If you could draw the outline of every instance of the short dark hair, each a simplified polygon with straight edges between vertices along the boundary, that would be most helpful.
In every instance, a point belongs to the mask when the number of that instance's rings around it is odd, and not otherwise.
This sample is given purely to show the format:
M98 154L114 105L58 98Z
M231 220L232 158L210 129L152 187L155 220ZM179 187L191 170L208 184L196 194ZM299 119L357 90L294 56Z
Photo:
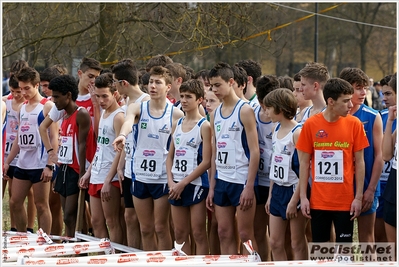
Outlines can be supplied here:
M52 68L56 69L59 73L59 75L64 75L68 74L68 69L62 64L56 64L51 67Z
M104 73L95 78L95 86L98 88L109 88L112 94L116 91L116 87L114 86L113 81L112 73Z
M394 73L391 78L388 84L393 90L395 93L396 95L397 90L397 86L396 82L397 76L396 78L397 74L398 73Z
M76 101L79 92L78 88L78 84L76 80L73 76L69 75L59 75L51 80L49 84L49 89L53 91L54 92L59 92L63 95L65 95L69 92L71 93L72 101Z
M89 69L93 69L98 71L102 71L102 67L100 62L93 58L90 58L84 57L79 67L79 71L80 70L84 72L85 72Z
M20 70L25 67L29 67L29 65L25 60L19 59L21 60L16 60L12 62L10 68L10 72L11 74L15 74Z
M351 85L356 84L364 86L369 86L370 80L369 82L369 78L361 69L357 68L346 67L340 72L339 77L340 78L345 80L351 84Z
M187 81L187 73L185 68L183 64L175 62L168 64L164 67L168 69L173 77L173 79L176 79L180 77L182 78L182 82Z
M164 67L169 64L173 63L173 60L168 56L160 54L159 54L149 59L146 65L146 71L149 72L152 67L156 66L160 66Z
M141 77L141 81L142 85L147 85L149 84L150 74L151 73L148 72L144 73Z
M209 74L209 78L212 78L220 76L224 81L228 82L230 78L234 79L234 73L231 67L228 63L223 62L219 62L210 70Z
M59 71L56 68L51 67L44 69L40 74L40 80L43 81L47 81L49 82L54 78L60 75Z
M328 71L327 67L324 64L316 62L310 62L305 65L305 67L300 70L298 74L302 77L310 79L314 81L316 81L321 84L321 88L325 84L330 77Z
M286 88L292 90L290 91L294 91L293 84L293 79L291 77L287 76L279 76L278 78L280 86L280 88Z
M195 94L197 100L198 99L201 97L204 98L204 88L202 82L199 81L195 79L191 79L182 83L179 89L180 93L182 93L186 92Z
M273 107L276 115L277 114L283 113L283 116L287 119L291 120L295 117L297 110L297 100L293 93L290 89L286 88L277 88L266 95L266 96L263 100L263 104L267 107Z
M34 68L30 67L24 67L15 74L17 75L15 75L19 82L20 81L25 82L29 82L35 85L39 83L40 83L40 75Z
M257 81L256 92L257 97L259 101L263 103L263 100L267 94L274 90L278 88L280 88L279 82L277 77L273 75L265 75L260 77L259 77Z
M328 98L333 98L331 99L336 100L342 95L351 95L355 92L351 84L347 81L343 79L339 78L330 78L326 83L324 87L323 93L324 99L327 103Z
M171 73L167 68L160 66L154 66L150 71L150 76L153 75L158 75L164 78L165 80L166 85L171 84L173 79L173 77Z
M199 79L201 77L204 81L208 81L209 79L208 74L209 76L209 70L207 69L203 69L199 71L195 74L194 79Z
M12 74L9 79L9 83L8 83L11 88L15 89L19 88L18 80L17 79L14 74Z
M186 80L188 80L193 79L195 75L194 71L191 67L187 65L183 65L184 70L185 68L186 74L186 78L185 76Z
M388 85L390 80L392 76L392 74L386 76L380 80L380 84L381 86Z
M262 68L259 62L249 59L246 60L242 60L237 63L237 65L241 67L246 71L247 75L247 76L251 76L253 79L253 83L256 88L257 81L258 79L262 74Z
M293 78L294 82L300 82L301 80L301 75L300 77L299 73L296 73Z
M137 85L139 80L138 77L138 71L132 59L128 58L122 60L111 66L111 70L113 74L114 74L116 79L121 80L125 80L129 82L129 84L133 85Z
M240 66L236 64L232 66L232 68L234 75L234 79L238 86L242 86L246 87L247 81L248 81L248 77L247 73L244 68L240 67Z

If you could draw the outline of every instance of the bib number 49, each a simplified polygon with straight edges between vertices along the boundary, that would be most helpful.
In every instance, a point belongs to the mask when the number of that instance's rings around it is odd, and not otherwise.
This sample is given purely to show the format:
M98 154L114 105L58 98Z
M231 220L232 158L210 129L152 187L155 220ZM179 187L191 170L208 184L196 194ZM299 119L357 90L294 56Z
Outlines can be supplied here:
M154 160L150 160L144 159L141 164L140 167L141 168L145 171L147 171L147 169L151 172L155 172L156 168L156 161Z

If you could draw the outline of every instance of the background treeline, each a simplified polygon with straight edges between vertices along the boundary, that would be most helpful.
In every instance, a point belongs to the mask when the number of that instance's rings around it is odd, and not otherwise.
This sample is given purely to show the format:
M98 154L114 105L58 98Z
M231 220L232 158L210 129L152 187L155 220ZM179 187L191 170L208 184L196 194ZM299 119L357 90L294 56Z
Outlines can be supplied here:
M263 73L293 76L305 63L314 59L315 17L305 18L316 9L316 3L136 3L2 3L3 21L3 75L12 62L17 59L25 59L32 66L39 70L58 63L64 64L73 75L81 59L85 56L94 57L108 67L116 60L129 57L137 61L138 66L144 66L149 57L159 54L188 51L170 55L173 60L190 66L195 70L210 68L218 61L224 61L232 64L242 59L250 58L258 61L263 65ZM318 16L318 61L327 65L332 75L336 76L344 66L359 67L376 80L396 71L396 16L397 4L393 2L387 3L325 3L319 2L318 7L319 12L328 8L334 7ZM245 39L259 33L258 37Z

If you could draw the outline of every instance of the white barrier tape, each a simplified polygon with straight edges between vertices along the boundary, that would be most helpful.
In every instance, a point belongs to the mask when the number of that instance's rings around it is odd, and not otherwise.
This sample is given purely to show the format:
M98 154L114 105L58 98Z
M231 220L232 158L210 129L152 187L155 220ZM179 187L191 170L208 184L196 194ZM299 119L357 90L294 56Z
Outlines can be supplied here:
M115 243L111 241L111 245L114 249L128 253L133 252L141 252L142 250L135 248L129 247L121 244ZM83 234L79 232L75 232L75 238L86 241L97 241L101 240L99 238Z
M2 248L20 247L24 246L28 246L43 245L47 244L46 240L42 237L35 235L30 236L28 235L24 236L20 235L21 236L16 235L15 236L3 237L2 238Z
M158 252L127 253L123 254L107 255L86 257L62 258L48 258L20 257L18 264L21 265L83 265L90 264L90 266L113 266L121 264L126 265L127 263L140 265L158 263L175 266L178 265L190 265L229 264L229 265L249 262L253 262L257 259L251 255L243 256L245 255L212 255L180 256L172 256L170 250L168 255Z
M47 244L52 244L53 242L48 236L42 229L43 228L39 228L37 232L38 236L40 236L44 238Z
M22 236L34 237L39 238L39 237L44 240L44 238L37 234L32 233L28 232L21 232L7 231L3 231L2 237ZM49 238L54 241L54 240L69 241L78 241L78 239L74 237L59 236L53 235L48 235Z
M305 261L286 261L264 262L246 262L240 263L239 267L254 266L303 266L337 266L337 263L331 262L319 262L309 261L303 260ZM397 266L397 262L364 262L360 263L351 263L340 266L396 266ZM51 263L47 263L38 259L29 259L29 261L25 262L25 265L46 265L46 267L63 265L67 264L70 265L80 265L78 264L73 264L72 259L70 264L67 262ZM206 266L206 263L202 263L194 264L190 262L183 262L179 263L175 262L173 263L162 263L162 267L168 266L191 265L202 266ZM235 263L229 262L217 262L212 265L218 264L216 265L220 266L231 266ZM15 262L7 262L0 265L3 266L20 266L22 265ZM90 267L103 266L107 265L101 264L90 264ZM158 265L158 263L148 263L149 267L150 266ZM143 264L135 264L135 266L146 266L147 263ZM81 262L80 266L88 263Z
M19 258L17 257L26 255L32 257L46 257L70 255L85 253L100 252L104 252L108 254L114 252L110 242L108 241L101 241L97 242L84 242L74 243L56 244L37 246L27 246L23 248L16 247L4 249L2 249L2 261L15 261Z

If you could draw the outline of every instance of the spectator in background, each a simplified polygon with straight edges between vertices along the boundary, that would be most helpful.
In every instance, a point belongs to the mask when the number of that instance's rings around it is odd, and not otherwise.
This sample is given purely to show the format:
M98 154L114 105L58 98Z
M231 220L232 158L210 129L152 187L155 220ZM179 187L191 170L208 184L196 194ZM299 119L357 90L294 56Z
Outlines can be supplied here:
M378 82L374 82L373 86L374 86L376 95L373 94L373 108L377 110L382 110L383 108L382 99L383 101L383 96L381 91L382 89L382 87L379 81Z

